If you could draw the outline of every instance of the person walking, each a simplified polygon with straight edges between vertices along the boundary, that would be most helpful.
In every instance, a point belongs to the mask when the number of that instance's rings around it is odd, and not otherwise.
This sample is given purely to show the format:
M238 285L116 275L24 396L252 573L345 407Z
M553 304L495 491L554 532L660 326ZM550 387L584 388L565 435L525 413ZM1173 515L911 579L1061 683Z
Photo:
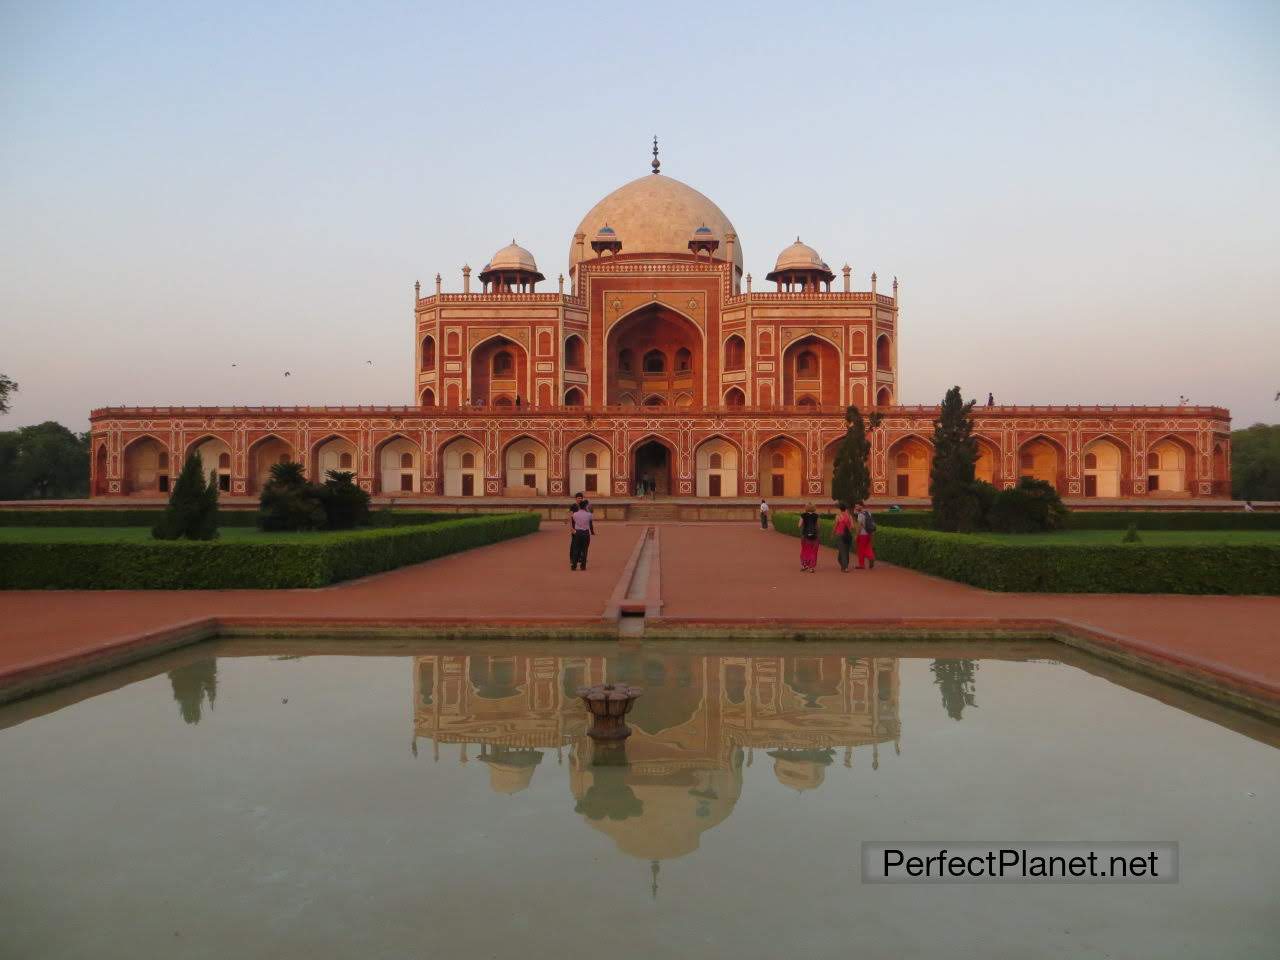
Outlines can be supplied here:
M571 563L571 570L586 570L590 541L593 534L593 516L589 508L584 505L577 505L571 517L572 528Z
M864 569L864 563L869 562L869 567L873 569L875 565L875 557L872 539L876 528L874 519L864 503L858 503L855 508L856 528L856 552L858 563L858 569Z
M808 503L800 517L801 529L801 544L800 555L802 572L816 572L819 543L819 520L813 504Z
M855 530L858 523L850 513L847 504L842 501L837 504L839 511L837 515L833 531L837 545L838 562L842 572L848 572L851 549L854 544Z
M767 530L769 525L769 517L770 509L766 500L762 498L759 507L760 524L762 529Z

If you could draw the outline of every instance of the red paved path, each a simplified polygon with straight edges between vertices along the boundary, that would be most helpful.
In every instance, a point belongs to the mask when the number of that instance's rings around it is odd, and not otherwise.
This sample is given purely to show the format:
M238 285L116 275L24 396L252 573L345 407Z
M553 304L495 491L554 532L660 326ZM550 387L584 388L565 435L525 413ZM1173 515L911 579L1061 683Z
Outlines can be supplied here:
M1280 692L1280 597L1196 597L1125 595L1032 595L991 593L880 564L875 570L840 574L831 551L823 550L817 574L798 572L798 541L748 524L663 525L661 570L665 617L677 619L823 621L916 618L1057 618L1127 638L1134 644ZM254 591L0 591L0 675L41 661L60 660L130 636L213 615L345 619L451 618L513 620L594 618L601 614L643 527L600 523L587 572L570 573L567 568L567 534L562 526L545 524L540 532L528 537L322 590Z

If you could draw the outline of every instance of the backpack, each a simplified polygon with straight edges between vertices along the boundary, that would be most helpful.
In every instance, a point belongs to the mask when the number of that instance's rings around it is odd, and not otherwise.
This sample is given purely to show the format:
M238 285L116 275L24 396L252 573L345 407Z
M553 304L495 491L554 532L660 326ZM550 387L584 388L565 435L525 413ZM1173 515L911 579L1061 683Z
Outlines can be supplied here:
M877 528L872 514L868 510L865 513L865 529L866 533L871 534L875 533Z

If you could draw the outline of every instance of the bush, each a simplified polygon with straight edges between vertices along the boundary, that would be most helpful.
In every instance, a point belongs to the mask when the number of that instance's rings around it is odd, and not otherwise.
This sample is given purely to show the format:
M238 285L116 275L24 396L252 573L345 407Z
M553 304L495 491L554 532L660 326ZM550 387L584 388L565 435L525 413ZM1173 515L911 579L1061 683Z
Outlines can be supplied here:
M904 567L994 591L1084 593L1275 594L1280 594L1280 547L1264 544L1164 546L1141 544L1011 544L968 534L956 534L880 525L873 541L878 558ZM799 537L799 517L793 513L774 514L775 530ZM831 520L820 521L820 539L826 546L834 546Z
M481 515L450 519L423 526L315 535L315 542L213 542L165 541L134 543L68 542L64 543L0 542L0 589L200 589L320 587L343 580L376 573L532 533L539 528L537 513Z
M1138 533L1137 526L1135 523L1130 523L1128 527L1122 542L1127 543L1137 543L1142 541Z
M1022 533L1043 532L1061 528L1068 513L1055 487L1046 481L1023 477L1016 487L997 492L992 499L985 526L993 531L1005 533Z
M1139 530L1178 530L1197 531L1220 530L1280 530L1280 512L1247 512L1238 510L1230 512L1195 511L1070 511L1064 528L1072 530L1122 530L1134 523Z
M204 478L201 458L194 452L189 453L171 492L168 506L152 530L152 536L159 540L189 539L194 540L211 540L217 538L218 516L218 490L216 477L211 474L208 479Z
M353 529L358 526L369 526L373 524L370 508L371 496L354 482L354 474L346 471L328 471L324 484L320 488L320 500L326 515L326 530L342 530Z
M302 464L287 461L272 465L269 480L265 485L261 494L258 521L259 528L265 531L303 531L324 529L327 518L318 487L306 481Z

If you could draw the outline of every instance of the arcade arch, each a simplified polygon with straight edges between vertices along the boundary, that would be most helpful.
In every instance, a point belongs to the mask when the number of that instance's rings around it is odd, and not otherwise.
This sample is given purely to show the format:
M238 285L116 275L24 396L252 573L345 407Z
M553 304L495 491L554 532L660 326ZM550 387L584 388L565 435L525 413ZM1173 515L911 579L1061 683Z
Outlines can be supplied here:
M674 449L665 441L655 436L650 436L632 446L631 454L632 464L632 480L636 494L647 493L666 496L675 492L676 456Z
M888 471L890 475L890 493L895 497L924 498L929 497L932 448L917 436L907 436L896 441L888 450Z
M761 497L796 498L803 496L804 455L802 446L791 438L779 436L772 439L761 446L757 460L758 476L758 487Z
M605 443L594 437L587 437L572 443L568 452L569 474L569 485L572 493L583 492L590 499L596 496L608 496L611 491L611 450Z
M494 336L483 341L471 350L470 370L471 374L470 397L473 404L482 405L498 405L503 401L510 404L523 394L527 397L527 391L522 389L527 382L528 360L524 347L515 341L503 336Z
M271 468L277 464L290 462L294 459L292 446L278 436L269 435L256 441L249 449L249 493L256 495L260 493L271 478Z
M1085 497L1116 498L1121 496L1124 453L1120 447L1110 439L1098 438L1085 445L1082 455L1083 492Z
M1146 459L1147 489L1149 494L1168 496L1187 493L1188 488L1187 479L1187 465L1192 453L1180 443L1172 438L1167 437L1159 440L1150 446Z
M170 466L168 448L159 440L149 435L131 441L124 449L123 490L124 494L156 494L167 493L170 488Z
M547 492L548 451L540 442L528 437L523 437L514 441L507 446L504 456L505 468L505 494L509 496L528 496L532 495L545 496Z
M377 468L375 474L375 492L385 495L410 495L421 489L421 452L417 444L402 435L395 435L382 443L375 452L375 461Z
M717 498L724 497L736 497L738 493L739 456L737 447L722 437L713 437L700 444L695 453L696 477L696 496Z
M206 437L194 442L189 449L193 449L202 462L202 473L206 476L215 475L218 488L221 492L231 492L232 457L229 445L224 441L215 437Z
M314 482L323 483L329 472L341 472L358 473L358 453L355 443L344 437L334 436L321 441L313 447L312 475Z
M1061 477L1065 460L1064 453L1059 445L1043 436L1038 436L1021 445L1018 456L1018 477L1029 477L1051 483L1061 494L1062 488Z
M463 497L482 496L484 491L484 455L480 444L469 437L463 436L454 439L445 445L441 452L441 459L444 495L450 497Z
M783 376L783 405L805 405L839 406L840 401L841 364L838 350L828 341L812 334L798 339L784 349L782 362Z

